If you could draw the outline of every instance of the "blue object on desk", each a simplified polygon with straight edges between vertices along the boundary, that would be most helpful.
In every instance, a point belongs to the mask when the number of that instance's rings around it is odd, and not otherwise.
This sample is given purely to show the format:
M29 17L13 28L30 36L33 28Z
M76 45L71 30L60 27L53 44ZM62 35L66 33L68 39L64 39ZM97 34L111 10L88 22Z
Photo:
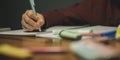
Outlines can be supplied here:
M114 30L112 31L104 32L100 35L102 36L106 36L110 38L114 38L116 33L116 30Z

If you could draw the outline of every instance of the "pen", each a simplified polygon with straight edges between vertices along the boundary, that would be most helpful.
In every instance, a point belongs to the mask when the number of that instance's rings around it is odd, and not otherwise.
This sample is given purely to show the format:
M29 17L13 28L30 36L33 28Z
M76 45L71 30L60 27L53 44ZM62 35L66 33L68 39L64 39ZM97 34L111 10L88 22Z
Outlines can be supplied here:
M29 0L31 7L35 15L37 15L37 13L35 9L35 5L34 0ZM38 31L41 31L41 29L40 27Z
M115 36L116 30L112 30L114 31L109 31L101 33L101 36L106 36L110 38L115 38Z
M114 38L115 36L116 30L112 30L112 31L101 32L93 33L84 33L79 35L84 36L90 36L94 37L101 36L105 36L110 38Z
M34 13L37 15L35 8L35 5L34 0L29 0L31 7Z

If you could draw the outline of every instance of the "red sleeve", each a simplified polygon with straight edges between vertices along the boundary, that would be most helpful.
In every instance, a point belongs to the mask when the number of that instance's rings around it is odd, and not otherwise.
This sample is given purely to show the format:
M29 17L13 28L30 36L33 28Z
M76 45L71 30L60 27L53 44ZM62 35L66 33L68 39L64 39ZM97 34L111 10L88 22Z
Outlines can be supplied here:
M46 22L46 27L54 26L59 25L80 25L89 23L89 24L93 21L88 20L93 18L92 17L91 14L92 16L92 12L93 6L92 5L97 2L98 3L100 2L98 1L103 1L105 0L85 0L81 3L79 3L74 5L70 7L57 10L50 11L42 13L45 18Z

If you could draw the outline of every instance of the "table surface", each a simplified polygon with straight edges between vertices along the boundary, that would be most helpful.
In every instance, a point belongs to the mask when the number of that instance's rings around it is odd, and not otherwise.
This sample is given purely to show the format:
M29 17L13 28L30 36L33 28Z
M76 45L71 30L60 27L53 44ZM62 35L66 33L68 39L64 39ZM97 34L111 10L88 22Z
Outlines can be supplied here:
M63 47L63 50L64 48L66 52L62 53L46 53L48 54L44 53L40 54L42 53L34 53L32 57L29 59L17 59L5 56L1 56L0 59L1 60L1 59L4 60L80 60L80 58L78 57L70 50L69 45L72 41L72 40L63 39L59 39L47 38L39 38L31 36L0 36L0 44L8 44L19 47L49 47L47 46L51 47L58 46L59 47Z

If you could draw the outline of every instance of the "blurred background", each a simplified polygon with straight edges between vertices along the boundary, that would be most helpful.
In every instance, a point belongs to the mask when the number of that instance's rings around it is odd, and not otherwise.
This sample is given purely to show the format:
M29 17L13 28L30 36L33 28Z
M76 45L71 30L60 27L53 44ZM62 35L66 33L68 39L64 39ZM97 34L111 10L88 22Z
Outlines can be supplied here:
M0 29L1 27L5 28L3 27L8 27L12 29L21 29L21 17L24 12L29 9L31 9L29 2L29 0L0 0L1 1L0 4ZM37 12L43 12L49 10L57 9L64 8L68 6L72 5L76 3L78 3L84 0L35 0L36 8Z

